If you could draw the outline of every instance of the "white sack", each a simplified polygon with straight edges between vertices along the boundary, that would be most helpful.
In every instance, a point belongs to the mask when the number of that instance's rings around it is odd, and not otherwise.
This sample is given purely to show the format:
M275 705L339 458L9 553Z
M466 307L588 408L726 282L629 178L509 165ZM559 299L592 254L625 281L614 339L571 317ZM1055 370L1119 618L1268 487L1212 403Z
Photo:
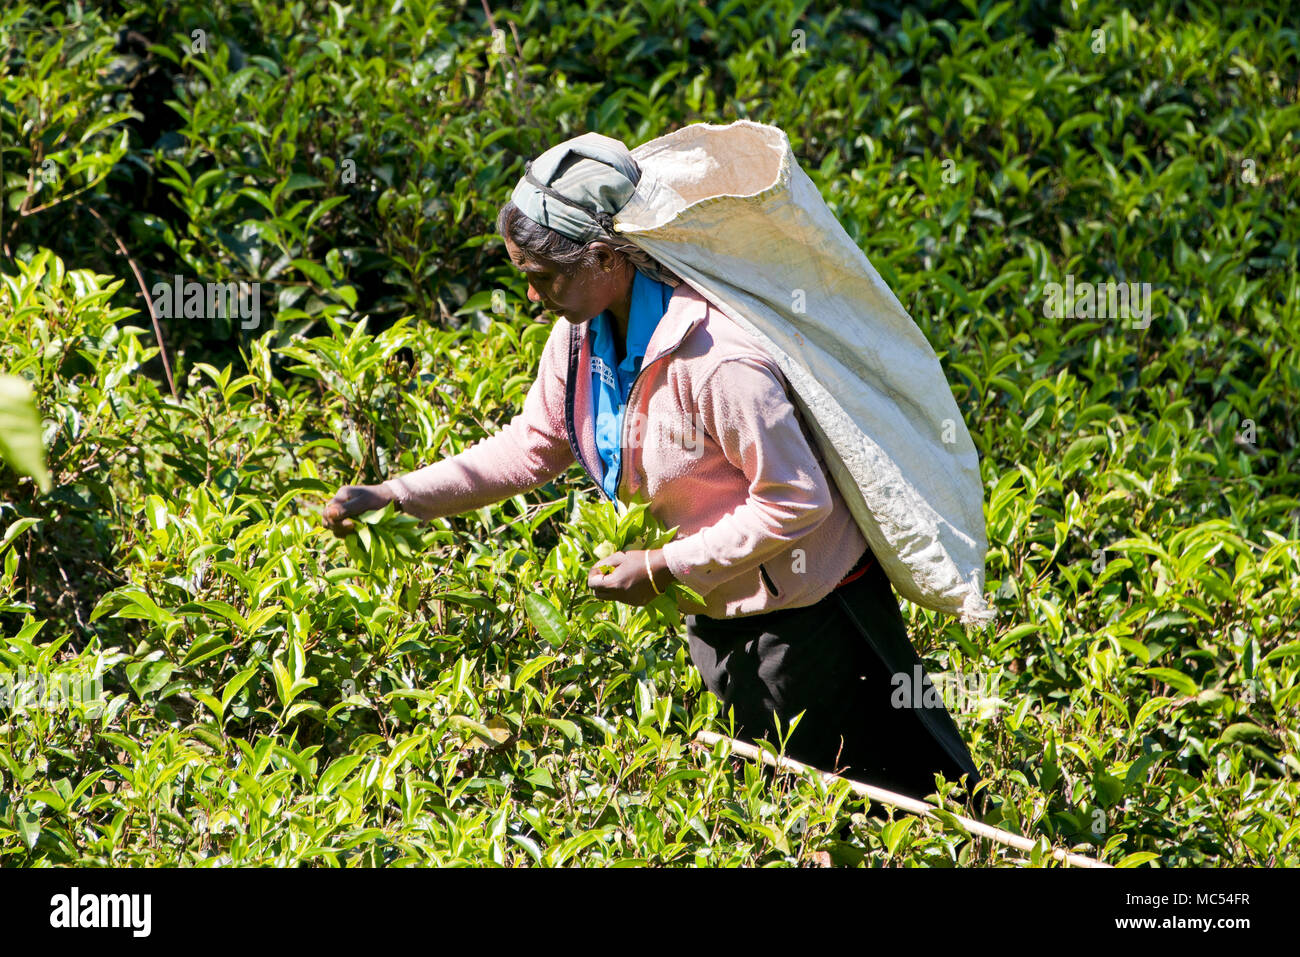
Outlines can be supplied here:
M921 606L956 615L968 625L992 620L983 597L986 533L977 453L932 347L869 261L845 231L795 159L788 138L779 128L743 120L726 125L694 124L631 150L643 171L634 197L615 217L616 230L672 270L756 338L785 374L837 485L877 559L900 595Z

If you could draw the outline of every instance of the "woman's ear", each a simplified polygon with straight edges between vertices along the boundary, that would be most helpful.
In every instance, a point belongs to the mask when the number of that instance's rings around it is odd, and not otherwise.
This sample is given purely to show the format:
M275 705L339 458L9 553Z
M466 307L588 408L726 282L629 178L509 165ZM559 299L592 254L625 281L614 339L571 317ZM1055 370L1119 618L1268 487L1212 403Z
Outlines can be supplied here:
M596 264L603 273L611 273L618 265L619 255L610 244L598 241L593 244L592 250Z

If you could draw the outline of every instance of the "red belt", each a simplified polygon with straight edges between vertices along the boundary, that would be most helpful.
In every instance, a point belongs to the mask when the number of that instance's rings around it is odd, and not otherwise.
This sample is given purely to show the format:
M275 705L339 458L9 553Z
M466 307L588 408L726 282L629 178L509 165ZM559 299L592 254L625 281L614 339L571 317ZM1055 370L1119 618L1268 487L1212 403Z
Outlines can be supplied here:
M837 589L850 583L860 577L870 568L873 563L873 557L868 549L849 572L835 587Z

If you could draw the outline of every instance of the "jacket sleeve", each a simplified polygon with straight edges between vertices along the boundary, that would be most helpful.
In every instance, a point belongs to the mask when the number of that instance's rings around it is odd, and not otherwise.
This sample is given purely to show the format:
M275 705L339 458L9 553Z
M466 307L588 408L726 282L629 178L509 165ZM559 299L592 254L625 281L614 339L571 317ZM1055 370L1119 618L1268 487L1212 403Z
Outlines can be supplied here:
M740 356L723 360L706 379L695 403L706 433L718 442L728 461L743 472L749 482L747 498L713 524L663 546L665 561L676 578L703 596L720 583L785 551L792 543L814 531L832 512L833 502L828 480L802 429L778 368L756 358Z
M538 375L531 386L522 409L506 426L456 455L381 483L393 494L402 511L426 520L472 511L542 485L563 473L575 460L567 438L564 417L567 353L570 323L560 318L553 327L540 361Z

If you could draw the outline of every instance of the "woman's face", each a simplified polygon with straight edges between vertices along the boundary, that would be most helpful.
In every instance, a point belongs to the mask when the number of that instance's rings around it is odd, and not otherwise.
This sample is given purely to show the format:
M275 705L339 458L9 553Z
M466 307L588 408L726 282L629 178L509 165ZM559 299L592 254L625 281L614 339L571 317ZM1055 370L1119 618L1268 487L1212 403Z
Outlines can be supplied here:
M611 250L601 255L596 265L584 269L537 260L525 255L511 239L506 237L504 241L511 260L525 275L529 283L528 297L532 301L542 303L546 309L575 324L586 322L627 295L629 279L626 270L615 267L618 256ZM607 272L602 265L611 266Z

